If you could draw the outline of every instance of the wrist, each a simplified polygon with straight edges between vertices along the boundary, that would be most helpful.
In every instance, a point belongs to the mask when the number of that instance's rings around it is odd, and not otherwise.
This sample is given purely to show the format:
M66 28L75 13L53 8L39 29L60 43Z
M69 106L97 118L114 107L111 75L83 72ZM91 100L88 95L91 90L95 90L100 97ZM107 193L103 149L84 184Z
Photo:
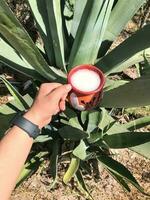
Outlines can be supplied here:
M38 114L36 114L31 110L28 111L22 116L32 122L34 124L38 126L40 130L41 129L44 127L44 123L43 125L41 118L40 120L39 116L36 115Z
M11 127L16 126L18 127L28 134L28 136L29 136L34 139L41 133L40 129L41 127L38 122L37 119L36 121L34 117L33 119L33 114L32 116L30 112L29 112L27 113L22 116L22 115L23 114L19 113L12 119L11 123Z

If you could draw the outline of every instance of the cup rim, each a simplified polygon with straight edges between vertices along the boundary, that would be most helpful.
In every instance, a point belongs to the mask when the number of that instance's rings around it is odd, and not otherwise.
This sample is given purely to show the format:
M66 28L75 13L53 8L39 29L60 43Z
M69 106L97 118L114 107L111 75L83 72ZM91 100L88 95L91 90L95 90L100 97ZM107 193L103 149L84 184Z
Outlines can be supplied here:
M94 94L100 92L102 90L105 83L105 78L104 74L100 69L95 66L88 64L85 64L76 66L72 69L71 69L67 76L68 84L70 84L72 87L73 91L77 92L78 93L87 95L92 94ZM99 74L101 80L100 84L96 90L85 92L78 89L74 87L72 83L71 82L71 76L76 72L79 70L81 70L82 69L89 69L93 71L94 71Z

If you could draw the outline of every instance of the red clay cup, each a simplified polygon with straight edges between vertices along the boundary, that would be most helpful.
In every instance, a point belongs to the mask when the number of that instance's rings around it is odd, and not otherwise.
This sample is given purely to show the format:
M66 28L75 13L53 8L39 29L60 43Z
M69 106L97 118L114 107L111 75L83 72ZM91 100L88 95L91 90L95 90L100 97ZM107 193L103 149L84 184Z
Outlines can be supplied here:
M96 67L92 65L84 64L85 65L80 65L75 67L71 70L70 71L68 75L68 83L71 84L72 88L71 92L69 93L68 98L70 105L74 108L81 111L85 110L89 110L92 109L97 106L101 99L103 95L103 89L105 81L105 79L104 75L102 71ZM71 79L72 75L78 71L78 70L82 70L80 69L86 69L91 70L95 72L99 75L100 79L101 80L99 85L97 89L89 92L85 91L85 92L78 89L72 84ZM89 79L89 83L86 84L90 84L90 80Z

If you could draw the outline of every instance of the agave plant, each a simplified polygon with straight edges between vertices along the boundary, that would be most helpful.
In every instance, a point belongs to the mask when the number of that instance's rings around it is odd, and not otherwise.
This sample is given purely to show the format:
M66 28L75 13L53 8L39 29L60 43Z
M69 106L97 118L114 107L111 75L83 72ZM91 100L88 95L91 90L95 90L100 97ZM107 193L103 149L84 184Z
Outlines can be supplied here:
M71 161L67 170L64 176L63 181L66 185L74 176L84 192L89 195L83 179L82 171L89 167L88 165L89 161L94 159L101 165L128 191L130 191L128 184L129 182L141 192L145 194L144 190L126 167L114 159L111 149L122 148L128 148L150 159L150 133L146 132L138 132L135 130L150 124L150 117L146 116L124 124L117 123L111 114L111 108L124 108L150 105L150 67L149 61L150 55L150 25L147 25L136 32L113 50L109 50L111 45L127 23L141 6L144 4L145 0L131 0L127 1L105 0L74 0L70 1L66 0L27 0L36 23L36 26L42 39L42 45L38 41L34 43L27 32L16 18L4 0L0 0L0 62L13 69L25 75L31 79L34 84L35 92L41 82L54 82L67 83L67 73L75 66L81 64L91 64L101 69L105 74L107 79L104 90L104 96L98 107L92 110L79 112L73 109L68 105L66 111L55 117L49 125L42 129L41 135L35 140L35 144L44 143L44 149L39 152L32 153L30 161L25 164L25 167L17 183L19 183L34 172L38 168L44 157L50 152L51 156L50 169L54 181L51 187L57 182L57 174L58 158L62 156L66 150ZM14 98L14 100L7 104L0 107L0 136L3 137L4 133L9 127L9 122L16 112L26 110L31 106L33 99L29 93L23 96L4 78L1 76L1 80L6 86ZM145 63L142 68L138 78L134 80L111 80L112 74L120 72L133 65L137 65L142 62ZM67 144L67 149L61 147Z

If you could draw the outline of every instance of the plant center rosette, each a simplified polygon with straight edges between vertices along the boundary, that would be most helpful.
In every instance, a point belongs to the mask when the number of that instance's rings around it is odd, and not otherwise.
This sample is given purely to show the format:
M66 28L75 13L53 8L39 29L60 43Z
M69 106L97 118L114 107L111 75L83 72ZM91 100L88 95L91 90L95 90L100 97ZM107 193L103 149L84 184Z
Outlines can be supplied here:
M105 78L103 72L96 67L92 65L80 65L78 66L77 66L70 71L68 75L68 83L71 84L72 88L71 92L69 94L68 98L69 102L73 108L74 108L81 111L85 110L89 110L97 106L100 101L102 97L104 84L105 82Z

